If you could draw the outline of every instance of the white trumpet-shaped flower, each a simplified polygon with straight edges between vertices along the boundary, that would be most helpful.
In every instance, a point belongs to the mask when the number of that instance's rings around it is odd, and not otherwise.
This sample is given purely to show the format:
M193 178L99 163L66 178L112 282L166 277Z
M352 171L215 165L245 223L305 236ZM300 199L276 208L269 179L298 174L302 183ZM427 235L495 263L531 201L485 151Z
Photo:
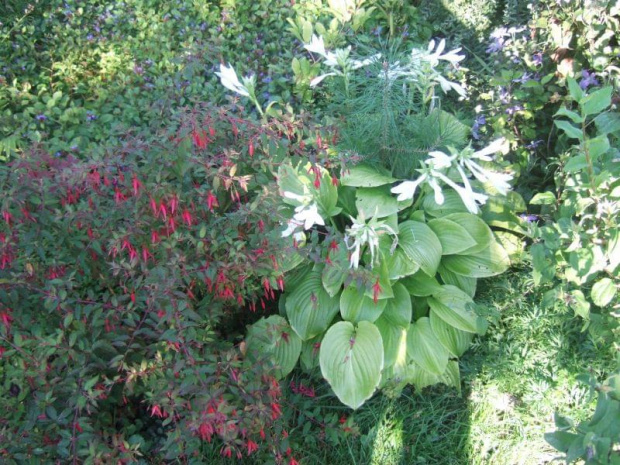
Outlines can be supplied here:
M287 227L282 233L282 237L287 237L296 232L299 227L303 227L304 230L309 230L314 224L325 225L324 219L322 217L319 213L317 203L313 202L313 198L311 194L301 195L286 191L282 193L284 197L295 200L300 203L295 209L295 213L292 219L287 222Z
M379 247L379 238L381 234L388 233L395 239L392 246L392 253L396 246L398 238L396 232L388 225L384 222L373 218L367 223L362 213L358 219L351 217L352 225L346 229L345 242L347 249L352 251L350 258L350 268L358 269L363 247L368 245L371 256L371 269L377 262L378 256L377 251Z
M246 81L246 85L242 84L239 80L233 67L229 64L228 68L224 64L220 64L220 71L215 73L219 77L222 84L227 88L238 94L243 96L250 97L250 89L248 89L247 84L255 77L253 76L244 77L244 81Z
M461 55L457 54L463 49L459 48L455 49L445 54L442 54L445 48L445 39L442 39L437 46L437 48L433 51L435 47L435 41L433 40L430 41L427 49L427 53L426 60L430 62L432 67L438 66L439 60L444 60L449 62L453 65L456 65L465 58L465 55Z

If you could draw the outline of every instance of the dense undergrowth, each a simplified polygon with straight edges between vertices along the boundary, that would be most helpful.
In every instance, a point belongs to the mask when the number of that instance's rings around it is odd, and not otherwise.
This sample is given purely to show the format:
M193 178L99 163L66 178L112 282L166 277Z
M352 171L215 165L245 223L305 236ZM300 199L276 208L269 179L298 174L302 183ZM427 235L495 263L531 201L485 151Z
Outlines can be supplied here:
M557 460L612 464L619 462L618 287L620 240L617 230L620 122L618 111L620 9L613 1L493 1L222 1L214 2L4 0L0 16L0 411L0 458L5 463L198 463L539 464Z

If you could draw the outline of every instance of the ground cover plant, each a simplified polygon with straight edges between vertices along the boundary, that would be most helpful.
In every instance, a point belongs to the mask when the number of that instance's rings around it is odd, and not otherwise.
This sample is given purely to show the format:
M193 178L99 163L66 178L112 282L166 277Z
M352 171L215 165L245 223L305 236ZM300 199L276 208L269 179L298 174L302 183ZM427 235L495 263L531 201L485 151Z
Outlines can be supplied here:
M0 18L0 266L0 456L5 463L323 463L484 464L574 462L618 464L618 242L617 231L619 43L620 13L616 2L575 0L419 2L354 0L166 2L143 0L71 2L6 0Z

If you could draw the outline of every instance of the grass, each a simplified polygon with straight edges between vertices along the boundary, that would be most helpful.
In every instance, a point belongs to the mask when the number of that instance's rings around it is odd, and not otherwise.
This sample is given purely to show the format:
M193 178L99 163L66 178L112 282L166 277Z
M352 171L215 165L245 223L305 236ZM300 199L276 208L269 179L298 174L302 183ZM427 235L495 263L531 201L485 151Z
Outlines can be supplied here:
M440 385L427 388L421 393L406 388L400 397L394 399L380 393L354 413L337 402L324 384L317 388L323 415L351 416L356 433L347 435L338 445L326 440L316 442L317 435L304 433L302 426L309 419L297 418L298 426L289 432L298 458L303 457L302 464L415 465L478 465L537 465L555 462L559 455L544 439L544 433L554 430L554 411L568 413L578 421L591 415L594 403L588 398L588 390L577 382L576 376L589 370L600 378L613 369L613 355L608 348L594 346L582 329L582 323L567 310L540 307L541 293L531 287L528 270L518 270L483 283L476 300L486 306L493 322L485 336L478 339L461 361L462 397L453 389ZM316 402L297 403L293 397L290 405L302 413L316 406ZM206 463L219 463L219 456L214 450Z

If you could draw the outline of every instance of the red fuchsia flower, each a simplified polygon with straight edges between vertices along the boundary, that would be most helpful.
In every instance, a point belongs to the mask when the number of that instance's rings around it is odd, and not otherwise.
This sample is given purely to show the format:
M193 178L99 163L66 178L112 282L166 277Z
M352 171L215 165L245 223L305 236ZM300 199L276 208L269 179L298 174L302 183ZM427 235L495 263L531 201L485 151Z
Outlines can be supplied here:
M115 202L118 204L126 200L126 197L118 187L116 187L115 190L115 196L114 194ZM71 203L73 202L68 202Z
M277 278L278 289L279 287L280 291L284 291L284 280L282 275Z
M176 195L173 195L169 201L168 204L171 214L174 215L178 206L178 199Z
M232 449L231 447L227 445L222 450L221 455L227 457L227 458L231 458L232 456Z
M203 441L206 440L207 442L211 442L212 435L214 434L214 430L212 425L209 423L204 422L199 425L198 432L200 437Z
M274 420L281 416L282 414L279 404L276 403L272 403L271 406L271 416L273 420Z
M257 224L260 232L264 232L264 229L265 225L263 219L259 220Z
M182 214L183 221L189 226L191 226L193 222L192 216L188 209L184 209L183 213Z
M155 417L164 418L165 418L169 415L164 411L162 411L161 407L156 404L152 406L151 411L151 416Z
M140 190L143 186L141 182L140 182L135 174L134 175L132 180L132 184L135 197L136 196L138 195Z
M75 422L74 425L75 429L79 432L82 433L83 431L82 427L80 426L79 422Z
M317 133L316 138L316 144L319 149L322 147L322 139L320 133Z
M144 262L147 263L149 258L154 258L152 254L146 245L143 245L142 248L142 257Z
M238 133L238 129L235 123L233 121L232 123L232 130L235 137L237 137Z
M375 283L372 287L373 291L373 300L375 304L378 302L378 298L380 294L381 290L381 286L380 285L378 277Z
M334 175L332 175L331 181L333 186L337 186L336 187L339 185L339 181L337 177Z
M149 203L154 216L157 218L159 215L159 210L157 202L153 197L149 197Z
M214 138L216 133L213 127L209 126L209 131L210 137Z
M213 191L209 191L207 195L207 204L208 208L212 213L214 208L215 207L219 207L218 201L216 196L211 192Z
M250 157L253 157L254 153L254 146L252 141L250 140L248 149Z
M160 240L160 238L158 234L154 229L152 232L151 230L151 243L154 244L158 243Z
M13 319L12 315L11 314L11 310L7 308L6 310L2 311L0 311L0 320L5 327L7 332L10 332L11 326Z
M194 145L198 148L201 149L205 149L207 146L208 140L206 132L203 130L197 130L195 129L192 133L192 137Z
M299 462L293 457L291 457L289 461L289 465L299 465Z
M265 430L261 428L261 431L260 429L259 434L262 440L265 440L266 436L264 431Z
M250 455L257 450L258 450L258 444L252 440L248 440L247 443L247 452L248 456Z

